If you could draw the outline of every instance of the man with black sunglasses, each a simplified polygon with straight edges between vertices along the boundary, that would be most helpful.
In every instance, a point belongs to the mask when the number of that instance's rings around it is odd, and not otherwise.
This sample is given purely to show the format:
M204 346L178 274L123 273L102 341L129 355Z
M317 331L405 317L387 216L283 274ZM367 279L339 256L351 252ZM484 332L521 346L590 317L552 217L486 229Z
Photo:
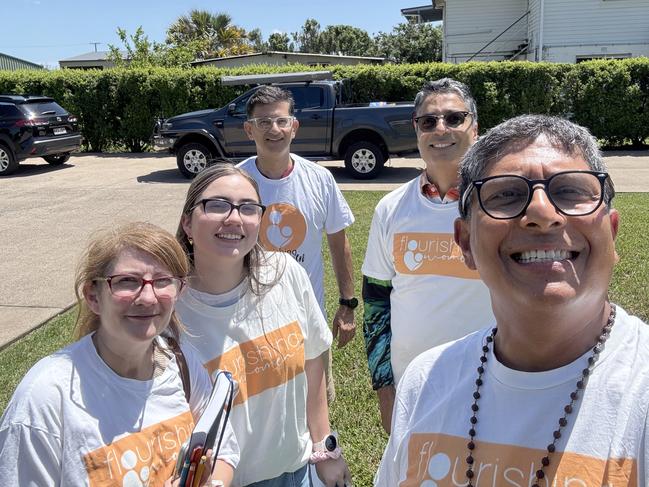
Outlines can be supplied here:
M394 411L393 430L374 484L379 487L400 485L527 486L649 486L648 450L649 438L649 326L610 301L609 292L613 270L618 258L615 242L621 217L612 206L614 189L595 139L586 129L564 119L540 115L522 115L494 127L471 148L460 164L461 217L455 223L455 237L469 267L478 271L488 286L496 322L462 339L424 352L411 363L401 381Z
M467 86L453 79L445 78L426 83L416 97L413 119L420 155L427 166L421 175L383 198L378 204L373 217L363 269L364 333L373 388L377 391L383 427L389 434L396 384L411 360L429 348L458 338L476 329L491 317L488 292L476 273L465 266L459 247L453 242L453 224L458 215L458 167L461 159L477 138L478 120L476 104Z

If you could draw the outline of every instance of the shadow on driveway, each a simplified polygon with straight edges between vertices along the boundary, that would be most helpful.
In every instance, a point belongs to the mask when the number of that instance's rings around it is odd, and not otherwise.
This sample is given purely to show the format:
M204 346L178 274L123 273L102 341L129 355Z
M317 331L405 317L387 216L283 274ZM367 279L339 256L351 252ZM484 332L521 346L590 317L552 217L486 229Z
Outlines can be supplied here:
M21 178L45 174L66 169L73 168L74 164L65 163L61 165L52 165L45 162L42 164L32 163L21 161L17 169L13 174L2 176L3 179Z
M155 183L175 184L182 183L189 184L191 181L180 174L177 169L166 169L164 170L157 170L145 175L139 176L136 178L138 182L142 183L157 184Z

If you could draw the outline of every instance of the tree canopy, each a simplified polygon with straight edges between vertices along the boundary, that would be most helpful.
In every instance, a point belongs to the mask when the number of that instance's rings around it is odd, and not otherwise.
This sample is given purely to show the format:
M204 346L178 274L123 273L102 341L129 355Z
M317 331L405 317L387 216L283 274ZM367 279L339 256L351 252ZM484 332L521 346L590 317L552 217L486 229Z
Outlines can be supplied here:
M315 18L308 18L299 30L290 34L278 32L273 33L265 40L259 27L248 31L234 24L228 13L212 13L206 10L194 9L176 19L167 29L165 43L150 41L140 26L132 36L119 27L117 32L123 46L120 48L110 45L110 57L119 66L188 66L192 60L215 58L258 52L275 51L323 54L336 54L352 56L380 56L396 63L407 63L441 61L443 39L441 27L428 24L400 23L389 33L380 32L374 36L360 28L345 24L329 25L323 29Z

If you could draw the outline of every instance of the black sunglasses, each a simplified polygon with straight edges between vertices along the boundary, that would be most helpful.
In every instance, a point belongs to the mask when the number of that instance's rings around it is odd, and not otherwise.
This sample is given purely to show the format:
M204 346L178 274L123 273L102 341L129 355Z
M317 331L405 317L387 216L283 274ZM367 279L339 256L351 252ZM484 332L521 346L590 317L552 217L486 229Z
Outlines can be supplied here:
M446 127L454 129L463 125L468 117L474 115L470 112L466 111L453 111L441 115L433 114L425 114L417 117L413 117L413 119L420 131L425 132L431 132L436 128L438 121L443 120Z

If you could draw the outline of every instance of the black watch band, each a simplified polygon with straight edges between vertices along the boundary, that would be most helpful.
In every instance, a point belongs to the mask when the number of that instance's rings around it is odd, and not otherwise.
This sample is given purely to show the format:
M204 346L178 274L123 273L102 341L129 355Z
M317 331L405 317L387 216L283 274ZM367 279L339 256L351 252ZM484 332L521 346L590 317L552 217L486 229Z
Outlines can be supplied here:
M352 309L354 309L357 307L359 303L357 297L353 297L349 299L339 298L339 305L347 306L348 307Z

